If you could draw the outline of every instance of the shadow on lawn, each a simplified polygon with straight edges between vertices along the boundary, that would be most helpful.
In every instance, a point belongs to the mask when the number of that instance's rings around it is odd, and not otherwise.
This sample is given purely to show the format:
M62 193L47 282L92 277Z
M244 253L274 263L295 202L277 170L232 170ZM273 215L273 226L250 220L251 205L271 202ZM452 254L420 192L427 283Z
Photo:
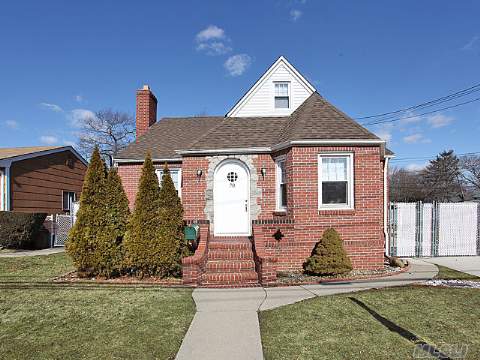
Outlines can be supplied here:
M57 283L50 281L31 281L27 282L1 281L0 279L0 290L78 290L82 291L87 290L127 290L134 291L138 290L169 289L183 289L187 287L179 285L177 286L173 285L165 286L154 284L117 284L73 283Z
M365 310L384 326L389 330L398 334L407 340L411 342L420 347L434 357L441 360L452 360L449 356L443 353L432 345L426 342L410 331L401 327L388 319L384 317L369 307L361 301L353 297L349 297L350 300L358 305Z

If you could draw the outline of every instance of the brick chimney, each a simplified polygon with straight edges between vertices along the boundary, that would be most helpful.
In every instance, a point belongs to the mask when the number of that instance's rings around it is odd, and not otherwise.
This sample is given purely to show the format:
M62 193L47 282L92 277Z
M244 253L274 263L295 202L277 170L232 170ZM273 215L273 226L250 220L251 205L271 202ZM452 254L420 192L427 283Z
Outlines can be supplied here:
M157 114L157 100L155 96L151 91L148 85L144 85L142 89L137 90L136 97L136 137L137 139L148 131L149 127L156 122Z

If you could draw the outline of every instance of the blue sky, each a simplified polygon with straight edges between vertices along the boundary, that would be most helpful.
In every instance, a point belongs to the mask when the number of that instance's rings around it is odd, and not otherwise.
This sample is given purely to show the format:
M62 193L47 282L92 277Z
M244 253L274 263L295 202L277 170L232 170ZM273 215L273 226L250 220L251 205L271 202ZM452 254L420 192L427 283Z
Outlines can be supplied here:
M75 141L75 121L92 111L108 108L134 113L136 88L149 83L159 101L158 117L203 114L215 115L224 114L279 55L285 55L314 85L321 94L353 118L394 110L448 94L480 82L480 1L407 1L395 2L373 1L150 1L4 1L0 7L0 146L23 146L49 144L69 144ZM480 101L437 114L369 128L385 137L399 158L430 156L451 147L458 153L479 151ZM405 166L418 167L425 161L398 162Z

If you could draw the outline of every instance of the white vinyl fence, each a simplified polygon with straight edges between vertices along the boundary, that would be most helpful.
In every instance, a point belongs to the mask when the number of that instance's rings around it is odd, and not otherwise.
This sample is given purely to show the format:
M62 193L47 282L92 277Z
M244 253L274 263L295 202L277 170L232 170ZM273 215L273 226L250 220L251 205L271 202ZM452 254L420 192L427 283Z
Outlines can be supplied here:
M390 204L389 225L389 254L395 256L449 256L480 255L480 204L472 202L454 203L394 203Z

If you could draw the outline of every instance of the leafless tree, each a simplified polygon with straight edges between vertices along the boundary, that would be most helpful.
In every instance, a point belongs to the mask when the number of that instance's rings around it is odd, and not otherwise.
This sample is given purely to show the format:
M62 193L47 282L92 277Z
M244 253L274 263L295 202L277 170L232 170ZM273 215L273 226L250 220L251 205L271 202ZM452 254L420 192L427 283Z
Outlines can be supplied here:
M78 133L78 143L80 150L85 156L89 157L95 146L99 147L101 155L107 159L114 157L134 139L135 135L135 119L129 114L122 112L114 111L110 109L105 109L95 113L95 116L85 117L80 125L80 130Z
M462 174L462 178L470 189L474 192L478 194L480 191L480 155L465 155L460 160L460 166Z
M425 201L425 190L423 187L422 178L419 171L412 171L398 167L394 167L389 172L389 195L390 201L397 202L406 202Z

